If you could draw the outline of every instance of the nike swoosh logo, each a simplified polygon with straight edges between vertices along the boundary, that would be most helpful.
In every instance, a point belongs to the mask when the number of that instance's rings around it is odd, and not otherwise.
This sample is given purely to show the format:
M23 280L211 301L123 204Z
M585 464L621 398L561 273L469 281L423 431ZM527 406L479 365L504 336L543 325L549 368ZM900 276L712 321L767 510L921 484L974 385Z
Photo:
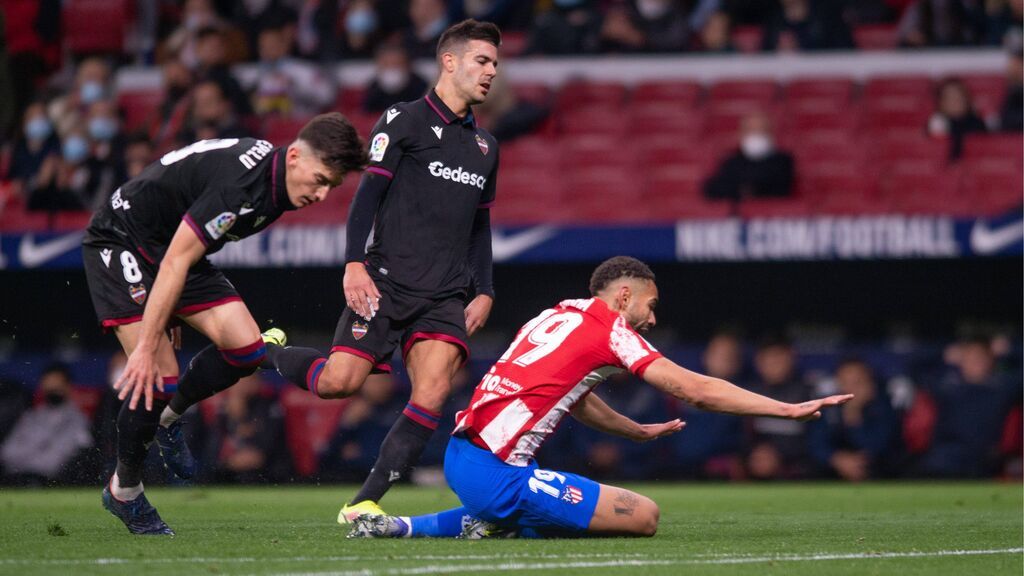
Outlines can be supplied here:
M239 209L239 214L240 216L248 214L253 212L255 210L252 208L243 207Z
M1016 222L1004 225L998 228L990 228L987 223L980 220L975 222L970 235L970 244L973 251L980 255L987 255L996 253L1024 239L1024 221Z
M22 266L26 268L34 268L58 257L72 249L79 246L85 231L79 231L40 243L36 243L34 237L31 233L24 235L19 246L18 257Z
M507 261L539 245L553 237L557 234L557 229L550 226L538 226L523 231L514 235L506 236L496 231L492 233L492 255L495 262Z
M395 110L397 109L392 109L387 111L386 116L386 124L390 124L391 121L401 113L402 112Z

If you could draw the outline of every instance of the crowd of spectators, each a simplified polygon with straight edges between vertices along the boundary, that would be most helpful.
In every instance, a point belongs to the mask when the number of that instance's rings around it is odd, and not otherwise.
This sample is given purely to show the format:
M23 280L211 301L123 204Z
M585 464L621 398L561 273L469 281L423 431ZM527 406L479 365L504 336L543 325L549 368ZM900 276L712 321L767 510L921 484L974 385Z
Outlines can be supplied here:
M780 400L794 402L826 394L852 393L856 399L816 421L804 423L766 418L745 418L705 412L666 396L627 374L614 377L595 392L614 408L639 422L662 422L679 417L688 424L682 433L654 442L638 444L599 433L567 418L539 456L541 461L604 479L682 479L754 480L835 479L851 481L898 478L1013 478L1022 475L1020 351L1008 348L1005 341L970 337L948 345L941 358L906 363L906 369L882 377L865 358L841 357L829 363L830 369L805 370L797 346L780 335L766 335L752 344L728 331L712 336L693 368ZM374 463L380 443L408 398L407 383L390 375L373 375L358 395L346 401L322 401L257 373L185 415L187 437L201 464L200 481L236 483L332 481L361 481ZM118 377L126 359L119 353L110 360L106 387L73 386L68 367L56 364L44 370L34 390L10 383L0 384L0 477L5 484L94 483L112 470L116 437L113 423L120 403L108 385ZM467 369L457 377L438 432L432 439L412 479L429 485L443 481L440 466L456 412L468 405L477 377ZM170 481L155 450L150 457L147 482Z
M506 32L506 54L522 57L615 53L731 52L737 50L737 30L757 31L762 51L855 49L853 29L868 25L891 26L903 47L1001 45L1010 48L1007 95L999 114L983 119L974 111L968 86L952 77L937 88L935 114L921 130L937 137L949 137L951 159L960 155L965 134L995 130L1021 130L1021 0L914 0L779 0L771 3L740 0L555 0L549 2L408 0L272 0L261 2L206 0L140 2L131 29L137 38L117 54L74 54L61 49L61 37L44 22L60 18L60 3L2 0L4 27L8 42L1 72L11 79L3 93L15 114L0 115L0 128L10 136L0 148L0 176L31 211L89 210L156 156L203 138L266 136L264 129L272 119L301 120L338 106L340 89L326 65L348 59L374 59L375 73L363 92L360 111L375 115L396 102L414 99L424 93L430 80L419 76L411 65L416 58L432 58L439 33L452 22L468 16L496 21ZM709 198L780 197L793 192L793 157L773 144L770 118L756 114L744 121L739 146L704 186ZM523 99L506 86L499 86L480 114L481 123L504 142L543 127L552 107L549 99ZM113 83L117 66L127 64L158 66L163 80L162 100L148 117L127 122ZM256 70L240 79L232 67L249 62Z

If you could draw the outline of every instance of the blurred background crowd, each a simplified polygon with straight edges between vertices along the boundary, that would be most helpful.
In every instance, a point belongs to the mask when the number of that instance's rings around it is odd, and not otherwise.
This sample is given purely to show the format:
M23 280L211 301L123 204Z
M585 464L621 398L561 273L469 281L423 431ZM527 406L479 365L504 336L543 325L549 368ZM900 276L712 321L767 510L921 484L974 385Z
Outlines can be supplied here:
M1024 148L1022 0L0 0L0 238L81 231L95 206L160 155L199 139L255 136L283 146L314 113L340 109L365 137L384 109L421 96L432 83L436 40L445 27L467 17L497 22L503 30L502 63L547 63L564 72L559 79L502 76L476 115L502 145L495 221L500 225L563 223L626 226L704 218L907 215L1020 218ZM637 421L687 420L684 433L639 446L566 422L540 454L541 461L603 479L739 479L1021 478L1021 272L1018 260L952 258L933 263L653 265L676 305L651 340L673 360L776 398L794 402L814 394L852 391L858 398L820 421L806 424L700 413L630 378L612 380L597 393ZM118 402L110 388L124 360L93 324L79 270L2 271L0 302L5 307L28 296L24 309L0 313L0 479L7 484L99 483L111 473ZM189 440L202 465L204 482L360 481L408 394L408 382L397 368L395 377L373 377L358 396L343 402L320 401L265 372L246 380L188 414ZM438 483L446 433L479 378L522 322L560 298L576 296L592 263L581 257L570 275L557 266L497 265L498 299L490 327L472 342L474 352L414 481ZM341 272L277 270L231 275L259 318L297 323L311 342L329 342ZM823 73L817 59L838 55L872 66L936 54L919 73ZM342 224L358 178L351 178L320 207L289 216L291 225ZM765 73L699 78L671 71L697 62L712 68L751 61ZM996 68L936 74L934 63L977 54L999 54ZM622 71L648 63L656 70L638 81L611 81L594 70ZM322 299L267 285L267 274L304 287L321 283ZM806 66L814 72L777 74L769 66ZM572 277L573 293L547 283L553 277ZM167 480L156 457L146 482ZM739 319L728 331L708 317ZM271 305L284 298L297 300L284 311Z

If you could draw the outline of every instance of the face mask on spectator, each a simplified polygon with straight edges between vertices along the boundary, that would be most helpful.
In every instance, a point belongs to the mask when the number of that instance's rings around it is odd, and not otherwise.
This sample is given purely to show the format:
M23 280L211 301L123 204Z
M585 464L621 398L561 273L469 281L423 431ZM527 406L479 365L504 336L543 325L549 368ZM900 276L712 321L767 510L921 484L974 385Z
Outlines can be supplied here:
M83 104L91 104L101 99L105 93L101 83L94 81L88 81L83 84L80 89L80 98Z
M85 138L81 136L74 135L67 138L62 145L62 153L65 160L71 163L78 163L84 160L88 155L88 144Z
M637 0L636 9L642 17L647 20L654 20L662 17L668 12L671 6L669 2L662 0Z
M397 69L384 69L379 73L377 78L380 86L384 91L391 93L397 92L404 88L408 82L408 74L405 70Z
M743 154L747 157L753 160L759 160L768 156L773 150L773 143L772 139L768 134L760 133L753 133L743 137L741 141L741 149Z
M371 9L359 9L349 13L346 18L345 23L346 30L349 34L358 35L363 35L371 33L376 30L377 24L376 15Z
M89 133L92 139L106 141L111 140L117 133L118 127L116 121L111 118L105 117L97 117L89 120L88 127Z
M43 398L46 404L52 407L60 406L66 401L66 397L64 394L57 392L49 392L44 395Z
M27 139L34 141L42 141L49 137L52 133L52 124L44 117L38 115L25 124L25 134Z

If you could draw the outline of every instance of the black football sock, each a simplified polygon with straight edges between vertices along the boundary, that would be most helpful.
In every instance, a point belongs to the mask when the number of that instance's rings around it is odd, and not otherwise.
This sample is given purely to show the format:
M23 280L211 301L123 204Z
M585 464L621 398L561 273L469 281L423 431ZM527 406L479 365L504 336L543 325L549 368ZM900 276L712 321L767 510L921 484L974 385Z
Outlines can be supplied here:
M359 491L351 501L353 504L367 500L378 502L389 489L394 482L406 477L410 470L418 461L426 445L439 423L440 415L426 410L410 402L390 430L381 446L379 455L368 477Z
M152 411L146 411L142 400L134 411L129 408L129 400L124 400L117 418L117 460L116 471L119 487L128 488L136 486L141 482L144 465L149 446L152 442L158 425L161 413L168 403L169 395L154 390Z
M322 353L315 349L295 346L283 347L273 344L267 344L267 359L263 366L276 369L279 374L300 388L316 392L316 384L327 360Z
M186 370L179 379L177 392L171 399L169 407L176 414L180 416L191 406L228 388L242 378L252 374L263 360L265 356L265 345L262 339L248 346L236 349L219 350L213 344L205 348L191 360Z

